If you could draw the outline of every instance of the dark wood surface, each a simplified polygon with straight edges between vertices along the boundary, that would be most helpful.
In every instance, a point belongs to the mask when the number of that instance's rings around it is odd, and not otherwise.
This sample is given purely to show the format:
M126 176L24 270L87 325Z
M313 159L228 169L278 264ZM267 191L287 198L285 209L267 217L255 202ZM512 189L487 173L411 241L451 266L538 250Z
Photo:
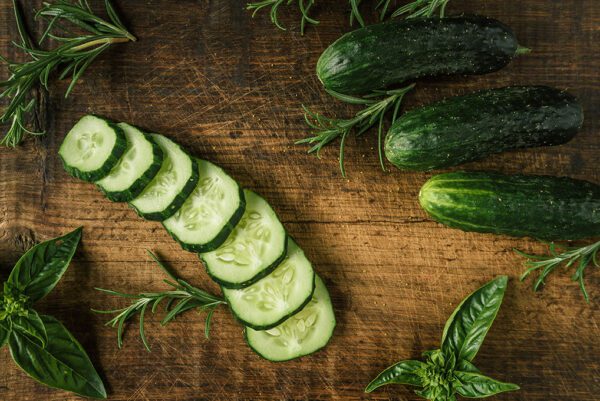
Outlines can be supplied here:
M416 400L410 389L395 385L365 396L362 388L381 370L399 359L419 357L420 351L437 347L446 318L465 295L500 273L512 277L504 305L476 361L485 374L520 384L523 390L494 399L529 401L585 401L598 400L600 367L600 274L590 268L587 281L593 302L587 305L566 271L553 275L542 293L532 293L530 282L518 283L522 260L511 251L513 247L539 252L544 248L532 240L452 231L430 221L418 206L417 192L430 173L382 172L377 163L375 135L349 140L347 154L348 180L339 177L336 146L325 150L320 161L292 143L306 135L300 105L345 117L354 110L326 97L313 71L320 52L348 28L346 1L328 1L316 11L322 25L299 36L295 8L282 9L282 20L290 31L275 30L264 13L252 20L240 1L132 0L115 2L140 42L116 46L94 64L68 99L62 97L68 82L53 83L36 118L49 134L37 139L28 138L18 150L0 148L0 274L5 278L19 255L34 243L84 226L84 241L64 279L39 308L63 320L90 353L108 385L111 400L339 400L376 399ZM117 349L114 329L103 327L104 317L93 314L90 309L123 306L123 301L93 291L94 286L134 292L161 288L162 272L145 256L145 248L155 250L193 284L215 290L194 255L181 250L158 224L141 220L126 205L109 203L93 186L68 177L55 154L64 134L81 115L92 112L136 124L179 141L192 153L220 164L245 186L259 192L269 200L291 234L305 250L330 289L338 320L335 336L326 350L297 361L275 364L260 359L244 343L241 328L226 309L216 312L210 342L203 338L203 316L191 312L163 329L154 316L146 326L152 352L145 351L137 334L137 324L131 324L123 350ZM479 1L451 1L449 11L486 14L508 23L532 53L513 62L506 70L486 76L422 81L405 102L408 108L472 90L514 84L545 84L567 89L579 97L587 113L583 131L570 143L563 146L506 153L461 168L571 176L599 183L600 128L596 118L600 109L600 3L596 0L565 0ZM78 398L38 385L14 366L7 349L0 350L0 400L73 400ZM0 54L17 57L8 41L17 38L9 0L0 0Z

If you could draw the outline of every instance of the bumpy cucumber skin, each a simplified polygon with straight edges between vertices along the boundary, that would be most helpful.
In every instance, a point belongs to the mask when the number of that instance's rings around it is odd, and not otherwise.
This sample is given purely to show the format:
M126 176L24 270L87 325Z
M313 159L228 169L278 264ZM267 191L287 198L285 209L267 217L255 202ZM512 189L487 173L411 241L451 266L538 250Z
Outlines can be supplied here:
M127 147L127 140L124 131L114 123L104 118L94 115L92 116L102 120L104 120L115 132L117 137L112 151L110 156L100 168L96 170L88 172L84 172L76 168L69 166L65 161L59 151L59 156L61 159L64 168L67 173L76 178L89 182L95 182L106 177L117 164L125 152Z
M235 311L232 307L229 308L234 318L244 326L252 328L253 330L262 331L271 329L283 323L290 318L302 310L311 300L314 294L316 287L316 274L313 269L313 284L312 289L309 295L305 301L296 309L280 319L280 320L272 324L268 325L255 325L241 318ZM230 306L229 300L225 292L222 291L224 297Z
M586 181L546 176L505 175L496 173L478 172L455 172L435 176L425 183L420 192L419 199L422 208L435 220L450 227L468 231L501 234L518 237L527 236L544 240L573 240L600 236L600 186Z
M163 160L163 152L158 144L148 135L144 134L145 139L151 142L153 154L153 162L152 164L141 177L136 180L131 187L124 191L115 191L113 192L104 190L99 184L98 187L108 199L114 202L129 202L137 197L142 193L149 183L153 180L160 170Z
M583 109L572 94L554 88L542 86L529 87L510 87L480 91L470 94L449 99L407 112L398 119L389 130L385 142L385 154L389 161L400 169L424 171L452 166L482 158L492 154L513 149L564 144L574 137L583 124Z
M198 254L199 258L205 267L207 273L211 279L221 286L230 289L241 289L250 286L271 273L286 259L287 253L288 236L287 233L284 237L284 248L282 254L270 265L261 271L256 275L250 279L240 283L234 283L223 280L213 275L208 268L207 262L203 259L202 254Z
M471 75L485 74L499 70L507 65L517 54L519 47L516 39L510 28L496 20L480 16L460 16L444 18L425 18L390 21L361 28L343 36L327 48L317 62L317 74L325 88L347 94L363 94L414 79L427 76L454 75L458 74Z
M138 210L133 204L129 203L129 204L136 212L139 216L147 220L156 221L163 221L174 215L185 202L195 189L199 179L199 169L195 158L190 157L192 164L192 175L188 180L186 184L173 200L170 205L161 212L144 213Z
M238 208L232 216L229 221L215 238L206 244L189 244L182 241L173 233L163 225L172 238L179 243L183 250L195 253L199 253L210 252L220 247L225 241L240 221L246 209L246 202L243 189L238 184L240 200L240 204Z

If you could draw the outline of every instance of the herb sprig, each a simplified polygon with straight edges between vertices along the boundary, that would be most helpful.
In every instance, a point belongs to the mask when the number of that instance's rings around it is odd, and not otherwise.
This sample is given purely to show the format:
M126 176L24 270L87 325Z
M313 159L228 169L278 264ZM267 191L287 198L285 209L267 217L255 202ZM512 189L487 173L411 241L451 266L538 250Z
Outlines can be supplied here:
M29 61L21 62L8 61L4 58L0 58L7 64L10 75L8 79L0 82L0 86L3 90L0 94L0 99L6 98L9 102L0 118L0 123L10 123L10 127L0 141L0 145L15 147L21 142L25 134L40 135L27 128L27 117L35 108L36 100L31 91L38 86L47 89L54 72L59 71L58 78L62 80L70 76L71 80L64 97L68 97L83 74L96 58L114 44L137 40L126 28L109 0L104 0L108 21L94 14L87 0L79 0L75 1L59 0L52 3L44 2L42 8L36 13L35 18L45 20L48 26L39 39L39 45L51 39L59 45L51 50L38 49L27 33L22 13L16 0L12 1L20 39L20 43L12 42L16 47L21 50L29 57ZM75 29L84 33L75 33Z
M0 348L7 345L16 364L26 373L37 381L51 387L61 389L92 398L107 398L105 386L85 351L65 326L52 316L40 314L34 309L34 305L51 292L59 282L66 271L74 255L82 237L82 229L79 228L68 234L39 244L33 247L20 258L0 291Z
M398 8L390 14L390 10L393 0L379 0L375 3L374 8L379 14L380 21L383 21L389 14L391 18L402 16L409 18L424 17L432 17L439 9L439 14L442 18L445 13L445 8L450 0L416 0ZM296 2L301 15L301 34L304 35L306 24L318 25L319 21L310 16L310 10L314 5L317 0L263 0L252 2L247 4L246 8L253 11L252 16L254 17L258 12L264 8L270 8L269 15L272 23L280 29L285 30L278 17L279 10L281 6L289 6ZM362 26L365 26L365 21L359 9L362 0L348 0L350 8L350 26L356 21Z
M375 91L370 95L362 97L357 97L346 95L330 90L326 90L331 96L350 104L367 106L350 119L335 119L313 112L303 105L305 121L312 130L312 136L299 140L295 144L313 144L308 153L316 153L318 157L322 148L336 139L341 137L340 146L339 163L342 176L346 176L344 164L344 152L347 138L353 131L357 137L361 135L377 124L378 128L378 151L381 167L385 172L382 147L384 120L387 113L392 110L392 123L397 119L401 105L405 95L414 88L414 84L400 89Z
M519 386L509 383L504 383L484 375L472 362L492 325L501 306L508 282L507 276L500 276L469 295L457 308L447 322L442 335L441 347L436 350L423 352L424 362L417 360L406 360L399 362L384 370L366 387L365 392L369 393L382 386L392 384L404 384L418 387L416 395L431 401L456 401L458 395L469 398L484 398L504 392L518 390Z
M311 24L315 25L319 24L319 21L312 18L309 14L311 8L314 4L316 0L264 0L246 4L248 5L245 7L249 10L253 10L252 17L254 17L258 12L264 8L270 8L269 15L272 23L278 28L285 31L287 29L279 22L279 10L280 6L284 5L288 6L297 1L301 16L301 34L304 35L306 26L307 24Z
M160 324L164 326L183 313L193 309L207 312L205 323L205 337L209 338L212 316L217 307L226 304L225 300L193 286L177 276L166 266L151 251L147 251L150 256L171 279L162 280L173 289L160 292L146 292L138 294L129 294L111 290L96 288L96 290L112 295L133 300L129 306L113 310L92 310L100 314L116 314L113 318L106 323L107 326L116 327L118 347L122 349L124 329L127 322L139 314L139 333L146 350L151 351L145 332L145 315L148 310L154 315L162 301L166 301L166 314Z
M560 267L570 268L575 267L575 272L572 276L572 280L578 282L581 290L586 301L589 302L589 295L586 289L584 281L584 274L587 267L591 265L600 268L598 254L600 251L600 241L583 247L571 247L563 246L552 243L548 244L550 255L540 255L528 254L517 249L513 250L518 254L526 258L525 266L529 268L520 276L522 282L535 272L539 273L533 284L534 291L538 291L544 286L546 278L555 270Z

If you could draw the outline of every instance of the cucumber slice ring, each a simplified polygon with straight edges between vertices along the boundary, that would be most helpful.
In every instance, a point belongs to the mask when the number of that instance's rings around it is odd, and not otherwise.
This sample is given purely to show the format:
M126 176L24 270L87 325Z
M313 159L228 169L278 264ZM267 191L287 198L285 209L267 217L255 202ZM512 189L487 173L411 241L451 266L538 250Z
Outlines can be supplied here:
M140 216L148 220L164 221L176 213L196 187L199 177L198 167L195 159L190 157L180 146L164 136L156 134L150 134L153 140L157 142L165 155L160 170L156 176L138 197L132 200L130 204Z
M279 325L304 308L312 298L315 288L315 272L310 262L292 239L288 237L288 252L285 260L270 274L249 287L237 290L222 288L223 294L234 315L242 324L255 330L267 330Z
M212 279L223 287L233 289L240 289L251 285L269 274L284 260L287 253L287 235L283 226L270 206L263 198L251 191L245 190L246 208L244 215L236 227L223 244L218 249L198 255L206 267L207 272Z
M223 244L239 222L243 216L246 206L244 193L240 186L219 167L205 160L197 159L200 179L194 191L178 211L171 217L163 222L164 227L169 233L185 250L196 253L213 251Z
M106 177L96 182L98 186L108 199L115 202L128 202L139 196L160 170L163 159L163 152L156 142L153 141L150 136L135 127L125 123L118 123L118 127L122 129L127 138L127 148L119 162Z
M325 347L331 338L336 326L336 319L328 292L322 280L316 275L316 288L313 297L305 308L278 326L266 331L259 331L246 327L244 332L247 343L258 355L270 361L277 362L287 361L311 354Z
M67 172L74 177L90 182L94 182L106 177L117 164L127 148L127 140L123 131L115 124L97 116L87 115L80 119L65 137L59 150L59 155Z

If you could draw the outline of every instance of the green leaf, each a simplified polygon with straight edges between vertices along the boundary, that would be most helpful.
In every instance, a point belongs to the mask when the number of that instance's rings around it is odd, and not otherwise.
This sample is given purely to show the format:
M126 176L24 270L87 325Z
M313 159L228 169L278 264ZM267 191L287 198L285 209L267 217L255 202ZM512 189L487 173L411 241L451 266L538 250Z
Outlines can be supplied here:
M48 386L69 391L82 396L106 399L106 393L104 385L93 365L83 348L65 327L53 317L42 315L41 319L46 329L49 339L46 348L42 348L36 341L15 331L12 332L9 338L9 345L12 356L18 366L34 379Z
M403 384L415 386L422 386L423 384L422 379L418 373L422 370L426 368L426 364L420 361L412 360L407 360L396 363L382 372L366 387L365 392L369 393L382 386L390 384Z
M35 246L25 253L17 263L10 275L8 281L11 285L22 293L29 297L31 302L36 302L51 292L66 270L76 250L81 238L82 232L82 228L80 227L67 235L44 242Z
M481 373L481 372L475 365L470 362L463 359L464 360L461 360L457 363L456 370L465 372L476 373Z
M461 382L460 386L455 386L457 393L464 397L473 398L483 398L498 394L503 392L519 390L521 388L514 384L501 382L478 373L455 371L455 377Z
M12 316L11 319L13 330L17 331L22 334L30 336L39 341L41 346L45 348L48 340L47 333L44 324L36 311L29 309L26 316Z
M10 329L3 324L5 323L0 323L0 348L2 348L8 341L8 340L10 333Z
M500 276L469 295L457 308L447 322L442 336L442 351L455 353L457 359L471 361L476 355L495 319L503 300L508 281L507 276Z

